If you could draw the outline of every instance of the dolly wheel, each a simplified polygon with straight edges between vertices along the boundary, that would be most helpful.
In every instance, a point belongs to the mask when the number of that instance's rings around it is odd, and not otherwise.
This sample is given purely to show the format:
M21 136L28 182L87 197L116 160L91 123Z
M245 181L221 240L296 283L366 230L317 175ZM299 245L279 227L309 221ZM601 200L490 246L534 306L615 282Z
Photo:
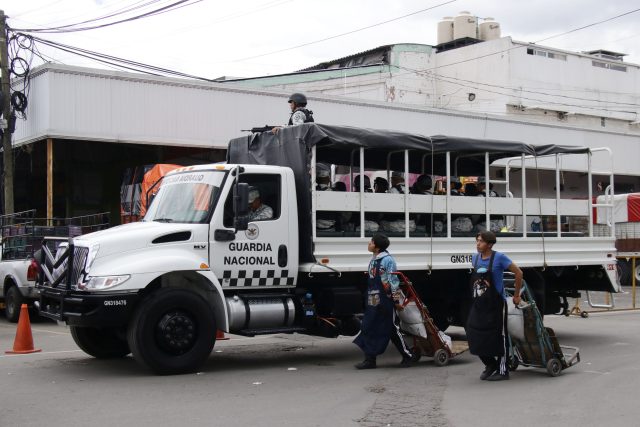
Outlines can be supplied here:
M581 315L582 318L587 318L589 317L589 313L585 311L582 311L580 315Z
M450 359L448 352L444 349L438 349L434 354L433 359L434 357L434 363L438 366L443 366L447 365Z
M551 358L547 363L547 364L546 368L549 375L553 377L556 377L560 375L562 371L562 365L559 359L555 358Z
M510 356L508 363L509 371L516 371L519 365L519 361L517 357L513 356L511 358Z
M420 360L422 355L421 352L420 348L416 347L415 347L410 351L412 352L411 361L415 363L416 363Z

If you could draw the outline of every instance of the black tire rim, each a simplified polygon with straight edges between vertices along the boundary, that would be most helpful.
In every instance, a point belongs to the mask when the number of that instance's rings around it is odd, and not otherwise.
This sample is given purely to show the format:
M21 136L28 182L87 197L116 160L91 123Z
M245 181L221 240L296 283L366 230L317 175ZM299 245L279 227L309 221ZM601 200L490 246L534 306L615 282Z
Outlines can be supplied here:
M5 306L6 313L8 318L11 318L15 316L17 309L15 306L16 300L16 298L12 289L10 289L7 293L6 297Z
M175 355L180 355L185 353L193 348L197 340L197 323L192 314L181 310L176 310L164 314L159 320L156 329L156 340L160 348L169 353Z
M437 356L436 354L436 359L437 359L439 363L444 364L447 362L448 358L447 352L443 350L439 350Z

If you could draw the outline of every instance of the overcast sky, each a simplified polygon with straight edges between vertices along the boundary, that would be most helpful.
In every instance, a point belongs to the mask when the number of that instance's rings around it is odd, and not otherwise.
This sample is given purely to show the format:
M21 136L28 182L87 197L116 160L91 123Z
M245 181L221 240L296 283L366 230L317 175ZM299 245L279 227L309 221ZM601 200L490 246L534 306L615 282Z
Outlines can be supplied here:
M400 43L420 43L436 45L437 23L443 16L454 16L464 9L481 18L492 17L501 24L502 34L519 41L533 42L640 8L639 0L456 0L387 0L204 0L160 15L101 29L61 34L41 34L40 37L83 48L208 78L223 76L243 77L285 73L387 44ZM12 28L38 28L65 25L103 16L131 5L138 5L150 0L3 0L2 6ZM603 49L627 53L626 62L640 63L640 11L608 22L545 41L541 45L575 51ZM60 63L101 68L108 67L59 50L40 49ZM416 12L430 7L434 9L318 43L313 42L346 33ZM169 4L176 0L157 0L154 4L132 13L136 14ZM272 52L310 43L306 46L277 53Z

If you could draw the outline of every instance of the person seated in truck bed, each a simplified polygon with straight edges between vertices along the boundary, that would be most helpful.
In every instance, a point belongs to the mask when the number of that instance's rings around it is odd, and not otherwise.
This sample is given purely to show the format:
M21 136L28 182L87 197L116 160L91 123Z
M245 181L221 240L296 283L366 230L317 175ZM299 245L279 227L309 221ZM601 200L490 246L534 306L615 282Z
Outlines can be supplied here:
M478 194L478 190L476 184L471 182L468 182L464 184L464 195L467 196L477 196Z
M255 221L273 219L273 210L269 205L263 204L260 195L259 189L256 187L250 187L248 196L249 206L249 221Z
M376 177L374 180L374 193L387 193L389 188L389 184L387 180L384 178L380 177Z
M462 194L461 190L462 188L462 184L457 176L451 176L450 179L450 187L451 187L450 191L450 195L453 196L461 196Z
M386 213L380 221L380 225L384 231L392 233L404 233L406 228L405 219L405 213ZM387 193L394 194L405 194L405 186L404 173L396 171L392 171L391 178L392 186ZM412 232L416 230L416 224L415 219L410 218L409 223L409 231Z
M342 219L340 212L326 211L318 211L316 214L316 227L317 231L330 232L342 231ZM316 191L333 191L331 184L331 170L329 165L324 163L316 163Z
M491 182L489 185L489 191L487 192L486 180L484 176L482 176L478 178L477 190L478 188L478 196L481 196L486 197L487 193L489 194L489 197L500 197L500 196L497 192L493 190L493 185Z
M364 192L371 193L372 191L371 187L370 178L369 177L365 175L364 178ZM353 182L353 191L356 192L360 192L360 175L356 175Z
M428 175L420 175L410 189L410 194L423 195L433 195L432 177ZM411 220L415 220L416 228L420 233L428 232L431 233L432 221L432 214L428 213L410 214ZM441 232L443 228L443 223L441 218L439 218L436 225L435 221L433 227L435 231Z
M396 171L392 171L391 176L391 187L388 192L395 194L405 194L405 188L404 173Z

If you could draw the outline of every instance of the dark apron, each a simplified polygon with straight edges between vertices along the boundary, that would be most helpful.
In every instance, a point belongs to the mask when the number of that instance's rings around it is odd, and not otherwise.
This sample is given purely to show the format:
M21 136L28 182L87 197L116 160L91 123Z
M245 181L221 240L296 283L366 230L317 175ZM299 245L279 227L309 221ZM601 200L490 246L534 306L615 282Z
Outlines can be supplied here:
M481 256L479 253L474 266L471 282L474 298L465 329L469 345L470 353L479 356L488 356L492 357L504 355L503 325L504 321L504 299L497 291L493 285L491 275L495 253L492 251L486 278L489 283L489 287L482 286L481 276L477 272L477 265Z
M393 323L393 315L394 305L392 300L384 290L379 272L381 261L384 257L375 261L374 266L373 277L369 276L364 314L361 325L361 332L353 342L361 348L366 357L374 357L383 353L386 349L390 340Z

